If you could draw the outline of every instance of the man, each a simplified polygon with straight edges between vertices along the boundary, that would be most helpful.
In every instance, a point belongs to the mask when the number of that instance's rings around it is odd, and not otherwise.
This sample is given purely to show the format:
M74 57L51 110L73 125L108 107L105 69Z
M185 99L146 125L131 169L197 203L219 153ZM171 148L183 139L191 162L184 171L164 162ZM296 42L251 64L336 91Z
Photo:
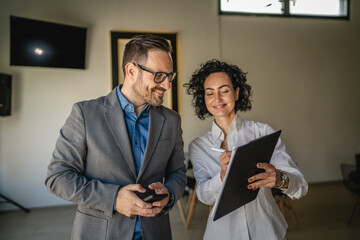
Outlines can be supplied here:
M124 83L116 88L108 95L97 99L74 104L72 111L61 131L48 170L46 185L49 191L62 198L78 204L72 234L72 239L142 239L147 240L172 239L168 212L182 194L186 183L182 134L179 114L162 106L164 92L170 88L170 82L174 79L173 64L170 53L171 48L167 40L153 35L141 35L132 39L125 47L123 61L123 68L125 75ZM147 195L152 191L158 194L167 194L167 198L151 203L144 202L140 197Z

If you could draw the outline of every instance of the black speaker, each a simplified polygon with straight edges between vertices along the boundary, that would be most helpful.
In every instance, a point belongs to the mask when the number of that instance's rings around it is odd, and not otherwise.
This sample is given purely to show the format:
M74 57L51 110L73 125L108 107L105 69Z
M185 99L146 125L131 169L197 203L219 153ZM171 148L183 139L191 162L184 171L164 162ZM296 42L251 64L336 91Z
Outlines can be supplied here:
M0 73L0 116L7 116L11 115L11 95L12 79L11 75L5 74Z
M360 173L360 153L355 155L356 161L356 171Z

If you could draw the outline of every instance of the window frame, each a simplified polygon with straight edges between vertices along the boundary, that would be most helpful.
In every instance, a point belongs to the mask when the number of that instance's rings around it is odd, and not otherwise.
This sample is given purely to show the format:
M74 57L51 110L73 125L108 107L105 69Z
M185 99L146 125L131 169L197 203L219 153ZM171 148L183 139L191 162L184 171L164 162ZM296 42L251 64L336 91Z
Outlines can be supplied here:
M345 16L335 16L317 15L297 14L290 14L290 1L292 0L284 0L284 13L282 14L272 14L262 13L242 12L230 12L226 11L226 12L221 10L221 0L218 0L218 14L221 15L232 15L253 16L261 16L276 17L297 18L305 18L326 19L333 19L346 20L350 20L350 1L352 0L345 0L343 1L347 1L347 15Z

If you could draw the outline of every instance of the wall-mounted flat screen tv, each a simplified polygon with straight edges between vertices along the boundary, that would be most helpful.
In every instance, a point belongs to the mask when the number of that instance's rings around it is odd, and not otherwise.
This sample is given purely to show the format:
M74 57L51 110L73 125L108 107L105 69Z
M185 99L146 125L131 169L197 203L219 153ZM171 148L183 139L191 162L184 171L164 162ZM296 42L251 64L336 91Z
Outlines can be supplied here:
M25 66L55 67L60 68L66 68L85 69L86 32L86 28L36 20L13 16L10 16L10 65Z

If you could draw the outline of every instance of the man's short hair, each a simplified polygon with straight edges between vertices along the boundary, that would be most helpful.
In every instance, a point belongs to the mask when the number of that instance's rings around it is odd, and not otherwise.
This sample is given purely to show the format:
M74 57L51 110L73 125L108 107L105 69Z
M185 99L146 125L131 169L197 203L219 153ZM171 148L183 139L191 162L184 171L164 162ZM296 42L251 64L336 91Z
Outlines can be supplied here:
M147 59L149 50L161 50L169 53L173 52L170 44L165 38L158 36L150 34L144 35L138 35L132 38L126 45L124 51L122 62L122 68L125 76L126 72L125 67L129 62L144 63Z

